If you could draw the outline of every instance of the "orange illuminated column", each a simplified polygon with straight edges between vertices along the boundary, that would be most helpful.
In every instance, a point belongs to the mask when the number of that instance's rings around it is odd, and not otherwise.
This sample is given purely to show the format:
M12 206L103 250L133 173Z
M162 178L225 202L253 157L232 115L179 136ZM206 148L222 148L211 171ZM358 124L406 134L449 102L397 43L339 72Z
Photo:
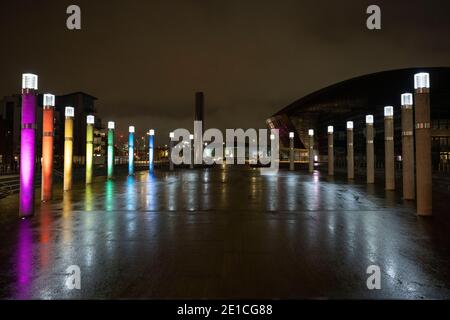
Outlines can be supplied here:
M53 159L53 148L54 120L54 116L55 96L51 94L44 94L43 99L43 125L42 148L42 168L41 191L41 201L47 201L51 200L52 196L52 181Z

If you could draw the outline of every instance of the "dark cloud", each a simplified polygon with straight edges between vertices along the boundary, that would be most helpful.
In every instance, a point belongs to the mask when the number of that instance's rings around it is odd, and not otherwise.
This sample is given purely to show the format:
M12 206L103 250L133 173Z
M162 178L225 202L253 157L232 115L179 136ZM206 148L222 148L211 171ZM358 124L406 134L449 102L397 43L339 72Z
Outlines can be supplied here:
M142 134L151 126L167 134L170 129L177 127L191 127L194 104L194 91L205 91L207 126L223 127L263 127L266 118L288 104L306 94L339 81L363 74L390 69L415 66L448 66L450 62L449 51L450 37L449 1L412 0L376 1L382 8L382 30L371 32L365 28L367 6L374 3L365 0L327 1L275 0L271 1L211 0L152 1L82 0L75 2L82 7L82 31L68 31L65 27L65 9L73 1L10 1L0 3L0 38L2 42L0 53L0 96L20 91L20 73L27 71L36 72L40 77L40 89L58 94L74 91L84 91L98 97L98 108L103 120L115 119L123 130L132 122Z

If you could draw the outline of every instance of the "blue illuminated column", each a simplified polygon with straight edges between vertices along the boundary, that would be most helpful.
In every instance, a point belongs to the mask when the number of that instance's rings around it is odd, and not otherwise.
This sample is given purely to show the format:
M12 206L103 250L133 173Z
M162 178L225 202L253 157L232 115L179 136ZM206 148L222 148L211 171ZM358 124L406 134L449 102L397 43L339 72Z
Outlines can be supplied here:
M149 131L149 172L153 172L154 168L154 131L155 130L151 129Z
M134 138L135 128L134 126L130 126L129 129L129 133L128 154L129 158L128 165L128 173L129 175L133 175L134 173Z

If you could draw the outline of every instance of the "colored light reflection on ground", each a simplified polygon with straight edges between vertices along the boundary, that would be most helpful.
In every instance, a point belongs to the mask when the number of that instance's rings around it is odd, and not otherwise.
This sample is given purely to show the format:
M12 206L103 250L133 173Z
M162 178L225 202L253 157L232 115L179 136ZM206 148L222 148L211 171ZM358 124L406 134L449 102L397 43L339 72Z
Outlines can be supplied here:
M328 178L317 173L311 175L301 172L280 171L278 175L262 176L257 169L226 167L224 168L145 172L138 172L133 176L119 176L112 180L97 177L91 185L75 183L72 192L55 192L55 200L36 207L36 217L25 221L17 219L18 195L0 200L2 211L0 242L0 271L2 275L1 298L32 298L59 299L82 298L368 298L450 298L450 277L448 270L450 258L449 224L438 223L439 213L432 219L417 218L413 204L401 201L401 192L385 192L383 184L367 186L364 181L348 183L345 177ZM382 271L382 290L368 291L366 268L373 264L379 265ZM81 290L69 290L66 286L66 267L77 264L82 272Z

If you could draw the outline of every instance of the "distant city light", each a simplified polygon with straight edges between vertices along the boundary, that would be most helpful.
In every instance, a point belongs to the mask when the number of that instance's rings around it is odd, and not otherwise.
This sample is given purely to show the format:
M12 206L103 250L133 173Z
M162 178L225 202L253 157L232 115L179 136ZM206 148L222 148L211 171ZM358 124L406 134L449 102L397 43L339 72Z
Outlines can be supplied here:
M410 93L405 93L401 95L401 105L404 106L409 105L409 106L413 105L413 95Z
M372 124L374 123L374 119L373 115L366 115L366 123L368 124Z
M313 129L309 129L308 131L308 135L311 136L315 135L314 134L314 130Z
M37 90L38 88L38 76L34 74L28 73L26 73L22 75L22 89L32 89Z
M314 161L317 162L318 160L318 156L316 155L314 155Z
M52 94L44 94L43 97L43 105L46 106L55 106L55 96Z
M289 132L289 138L294 138L294 132Z
M384 116L388 117L392 117L394 114L394 108L391 106L388 106L384 107Z
M328 126L327 131L329 133L333 133L334 131L334 127L332 126Z
M115 129L115 122L111 121L109 121L108 124L108 129Z
M415 89L426 88L430 88L430 81L429 74L427 73L418 73L414 75L414 87Z
M346 125L347 129L353 129L354 126L353 121L347 121Z

